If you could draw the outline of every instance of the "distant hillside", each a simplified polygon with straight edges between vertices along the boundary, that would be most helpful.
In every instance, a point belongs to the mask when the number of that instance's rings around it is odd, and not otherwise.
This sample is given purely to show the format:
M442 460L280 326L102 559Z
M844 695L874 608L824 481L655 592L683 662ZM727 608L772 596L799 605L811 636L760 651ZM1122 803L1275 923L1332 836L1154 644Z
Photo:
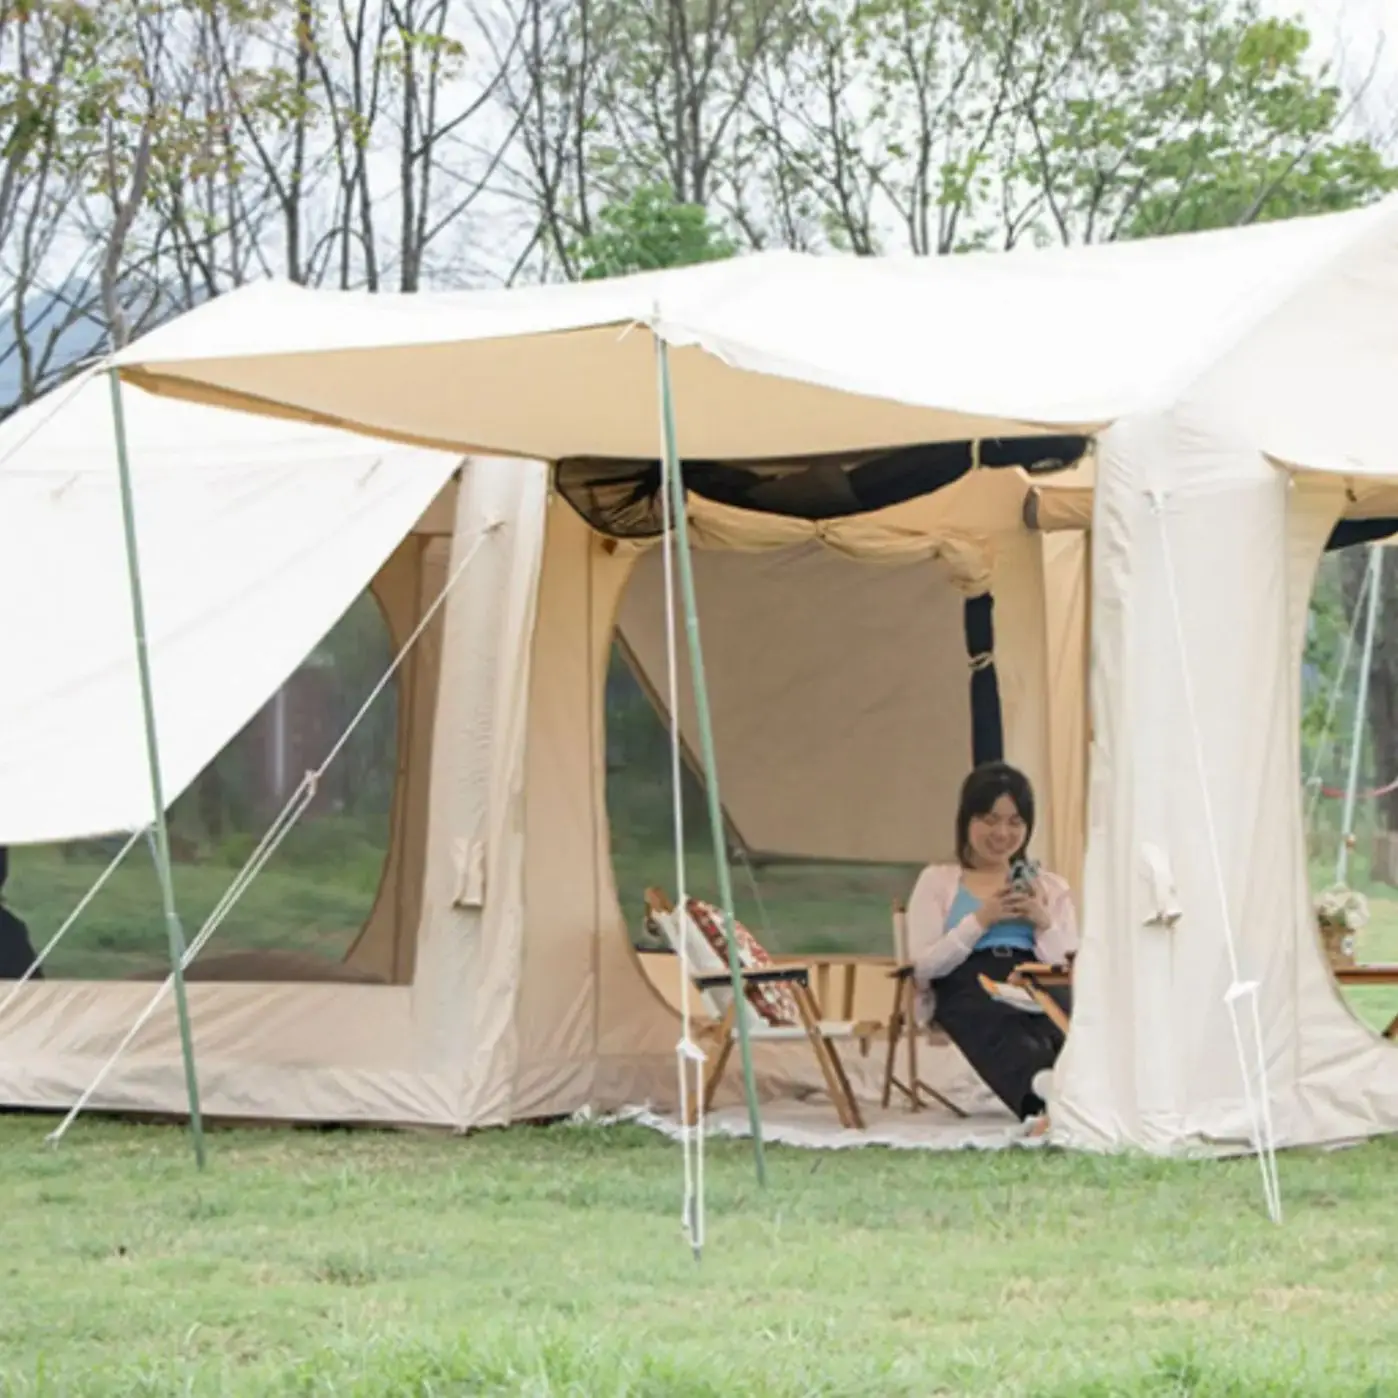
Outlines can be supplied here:
M25 319L29 327L29 341L36 356L47 352L44 377L46 387L58 383L72 366L103 350L106 342L105 325L96 313L88 313L73 317L71 324L64 324L70 317L72 304L93 303L91 284L75 283L52 292L36 294L25 307ZM20 386L20 375L11 307L0 303L0 418L16 407ZM158 316L146 320L145 329L182 309L171 304ZM148 305L149 288L143 287L140 292ZM51 347L49 336L56 337Z
M46 382L60 378L68 367L94 353L103 343L104 329L96 317L84 316L75 319L72 324L64 324L70 313L69 300L81 294L84 288L75 287L68 294L64 289L34 296L25 307L25 320L29 327L29 341L36 355L47 352ZM8 307L0 321L0 412L8 411L16 405L20 389L20 371L12 313ZM50 336L56 336L53 345L49 346Z

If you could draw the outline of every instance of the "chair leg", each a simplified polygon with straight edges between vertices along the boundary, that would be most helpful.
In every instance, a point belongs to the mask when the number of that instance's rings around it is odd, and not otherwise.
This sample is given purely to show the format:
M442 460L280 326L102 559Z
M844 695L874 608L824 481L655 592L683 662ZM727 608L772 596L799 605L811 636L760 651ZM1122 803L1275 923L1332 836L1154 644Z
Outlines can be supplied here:
M921 1083L920 1086L922 1090L932 1097L959 1119L967 1119L969 1114L939 1091L926 1083Z
M916 986L909 980L900 984L903 1000L902 1011L907 1028L907 1049L908 1069L907 1074L911 1110L915 1112L921 1109L922 1103L919 1095L920 1085L919 1071L917 1063L919 1031L916 1015Z
M797 985L792 988L799 1013L842 1125L850 1129L863 1130L863 1121L846 1075L834 1047L821 1032L808 987Z
M703 1106L706 1113L711 1109L714 1097L732 1051L734 1036L735 1003L731 1003L719 1023L717 1034L717 1042L710 1066L705 1078L703 1088ZM694 1125L697 1120L698 1103L690 1101L687 1125Z
M887 1055L881 1100L882 1108L887 1109L890 1105L892 1091L895 1084L896 1057L900 1039L904 1029L902 1011L902 986L898 983L895 987L894 1004L889 1018Z
M843 1065L843 1061L835 1044L829 1040L823 1040L824 1046L834 1073L839 1083L853 1129L862 1131L866 1128L863 1116Z

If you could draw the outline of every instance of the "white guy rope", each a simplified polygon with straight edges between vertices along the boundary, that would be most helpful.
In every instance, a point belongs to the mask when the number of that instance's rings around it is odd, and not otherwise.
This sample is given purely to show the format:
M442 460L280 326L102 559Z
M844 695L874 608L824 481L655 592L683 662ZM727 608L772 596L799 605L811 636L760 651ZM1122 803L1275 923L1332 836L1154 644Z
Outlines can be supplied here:
M1149 493L1150 506L1158 524L1166 584L1179 659L1186 711L1199 783L1204 824L1230 968L1231 984L1224 997L1229 1013L1243 1084L1246 1106L1253 1123L1254 1140L1262 1176L1265 1201L1272 1221L1279 1224L1283 1220L1269 1088L1257 1000L1257 981L1242 981L1219 843L1187 646L1163 495L1154 491ZM1252 1012L1258 1079L1255 1094L1237 1009L1239 1000L1247 1000Z
M772 930L768 913L756 873L746 846L740 843L736 846L738 857L747 875L749 884L757 909L764 936L769 942Z
M672 513L669 455L661 443L662 542L669 730L671 753L672 812L676 878L676 947L680 969L681 1033L676 1049L683 1172L682 1226L696 1258L701 1255L704 1239L704 1052L692 1039L691 970L688 953L688 898L683 805L683 761L679 713L678 646L674 573L678 541ZM690 1091L697 1105L694 1126L689 1125Z
M381 677L319 766L306 774L190 944L180 962L181 972L192 964L250 884L262 870L313 799L318 783L340 752L442 606L487 537L503 528L503 520L494 520L483 528ZM139 1016L76 1103L46 1140L57 1145L172 988L175 974L172 970L152 995Z
M28 983L115 872L130 851L148 828L133 831L121 849L88 890L62 925L44 946L20 978L14 982L4 1000L0 1002L0 1019L24 986Z
M1345 678L1348 670L1360 619L1364 612L1364 605L1372 580L1372 571L1366 567L1342 648L1339 668L1331 687L1321 731L1310 773L1304 787L1309 792L1303 828L1309 834L1313 827L1314 818L1322 792L1321 772L1332 746L1332 732Z
M1353 840L1354 817L1361 763L1363 758L1366 721L1377 623L1382 597L1381 576L1384 552L1379 546L1370 544L1366 570L1372 578L1365 614L1364 640L1358 672L1352 734L1337 854L1335 882L1343 885L1347 880L1350 850Z

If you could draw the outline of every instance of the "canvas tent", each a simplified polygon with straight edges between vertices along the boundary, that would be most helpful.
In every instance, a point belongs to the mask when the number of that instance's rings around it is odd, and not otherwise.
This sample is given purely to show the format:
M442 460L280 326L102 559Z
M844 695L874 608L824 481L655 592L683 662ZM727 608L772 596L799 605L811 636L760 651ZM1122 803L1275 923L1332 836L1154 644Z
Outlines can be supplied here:
M617 908L604 823L605 735L597 712L615 626L648 688L663 687L659 562L653 539L598 533L533 464L456 456L128 392L127 414L167 790L173 799L266 698L363 586L371 585L400 646L450 578L460 579L406 663L400 693L399 780L382 888L344 963L314 974L292 956L221 957L217 938L192 970L190 994L204 1108L213 1114L464 1126L671 1097L678 982L662 960L636 958L626 933L638 910ZM944 842L955 784L972 756L972 689L992 680L996 732L1040 778L1043 837L1063 868L1080 862L1082 761L1053 770L1049 731L1082 734L1083 541L1033 537L1019 523L1027 483L1019 472L986 470L872 517L813 523L696 500L694 515L719 738L732 755L729 817L756 851L799 857L919 861ZM139 827L150 819L106 384L95 380L13 418L0 437L0 503L23 544L0 563L15 619L14 678L4 700L0 832L12 844ZM81 1093L146 1001L148 984L49 982L25 987L0 1014L0 1098L18 1105L65 1107ZM182 1096L174 1015L156 1015L93 1098L98 1107L179 1111ZM776 1049L760 1064L765 1088L816 1085L806 1056ZM967 611L995 596L994 631L968 638L999 663L967 674Z
M878 605L857 600L873 560L934 563L946 585L993 595L1005 748L1051 793L1053 858L1069 871L1086 765L1084 923L1073 1033L1059 1071L1056 1126L1068 1144L1173 1151L1238 1145L1254 1131L1224 1001L1252 993L1272 1120L1281 1144L1343 1140L1398 1125L1398 1059L1347 1012L1321 958L1308 913L1297 750L1299 654L1314 562L1343 517L1397 517L1384 387L1398 361L1398 204L1356 214L1121 246L900 262L774 256L584 287L397 298L262 287L208 304L122 355L127 380L164 396L357 430L406 444L559 462L548 498L536 466L473 461L456 494L456 547L503 518L481 551L481 589L454 593L444 621L415 970L410 986L269 988L235 1005L195 997L210 1112L475 1124L645 1100L672 1090L673 1015L636 970L614 901L600 788L600 676L618 608L643 663L655 636L644 589L624 596L628 573L645 578L645 512L657 447L653 343L669 344L695 533L728 549L701 559L721 600L772 587L849 608L831 619L850 636ZM826 689L835 642L808 627L803 667L754 674L761 631L732 644L732 689L755 704L720 740L744 759L789 736L769 718L778 701L826 735L886 679L864 652ZM1028 477L984 462L986 444L1093 435L1091 568L1080 567L1084 533L1024 530ZM764 805L766 782L735 793L729 814L775 848L837 848L841 789L823 803L776 750L766 777L786 779L789 799ZM172 1025L153 1023L140 1053L111 1079L109 1104L179 1107ZM899 499L854 515L826 511L864 465L911 465ZM924 648L948 644L949 618L917 596L916 572L885 571ZM28 1100L55 1089L62 1048L19 1070L1 1046L7 1093ZM1091 742L1080 744L1084 629L1071 597L1087 578L1091 589ZM891 805L890 829L944 829L946 786L919 810ZM806 462L800 503L775 508L756 494L796 461ZM924 753L901 734L880 757ZM948 679L936 699L949 717L958 692ZM947 450L964 444L970 469L948 467ZM354 1034L329 1028L353 1003ZM869 773L867 761L836 772L847 783ZM860 813L884 811L866 787Z

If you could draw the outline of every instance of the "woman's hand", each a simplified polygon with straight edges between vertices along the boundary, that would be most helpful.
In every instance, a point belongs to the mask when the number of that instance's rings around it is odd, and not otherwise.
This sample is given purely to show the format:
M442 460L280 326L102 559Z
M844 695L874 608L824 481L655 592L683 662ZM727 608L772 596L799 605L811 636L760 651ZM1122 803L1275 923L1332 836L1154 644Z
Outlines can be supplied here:
M1039 932L1047 930L1051 921L1047 897L1040 881L1036 881L1028 891L1006 889L997 900L1001 910L999 917L1027 921Z
M982 900L974 915L983 930L987 930L995 924L1022 915L1011 910L1016 897L1020 897L1007 884L993 895Z

